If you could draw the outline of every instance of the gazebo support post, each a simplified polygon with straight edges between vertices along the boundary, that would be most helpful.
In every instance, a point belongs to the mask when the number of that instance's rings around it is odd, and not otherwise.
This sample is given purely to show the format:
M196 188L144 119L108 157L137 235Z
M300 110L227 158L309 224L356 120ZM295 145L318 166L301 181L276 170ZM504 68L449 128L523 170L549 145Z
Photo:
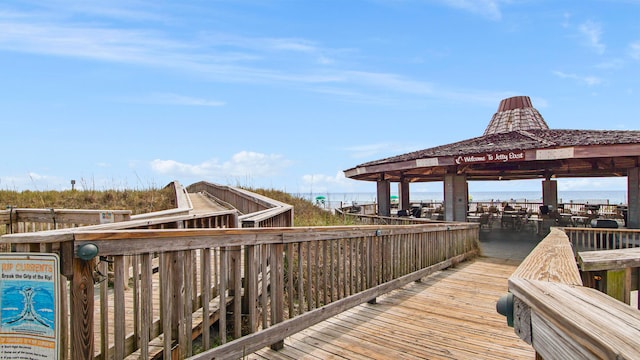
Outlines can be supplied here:
M445 210L444 219L446 221L459 221L464 222L467 220L468 202L468 185L466 175L446 174L444 177L444 212Z
M548 205L552 206L554 210L557 210L558 203L557 192L557 181L548 179L542 182L543 205Z
M627 203L628 207L627 218L627 222L626 227L629 228L636 229L640 228L640 168L636 167L628 170L628 174L627 178L628 184L628 188L627 195L628 193Z
M402 210L409 210L410 208L410 194L409 185L410 183L403 176L398 184L399 202L399 209Z
M380 178L377 182L377 191L378 213L379 216L390 216L391 212L390 199L390 181L384 179L384 174L381 174Z

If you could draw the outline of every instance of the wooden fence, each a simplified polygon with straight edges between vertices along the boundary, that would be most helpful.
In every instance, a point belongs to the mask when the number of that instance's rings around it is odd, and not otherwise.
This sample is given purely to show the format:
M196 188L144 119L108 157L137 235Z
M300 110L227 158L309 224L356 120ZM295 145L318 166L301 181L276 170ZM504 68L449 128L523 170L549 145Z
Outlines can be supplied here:
M243 189L228 186L224 186L206 182L199 182L186 187L189 192L196 192L203 193L213 198L217 201L227 203L237 209L241 214L239 219L243 227L286 227L293 226L293 212L294 210L292 206Z
M336 213L349 218L353 219L353 221L359 224L368 225L400 225L436 223L444 223L443 221L426 219L424 218L404 217L388 216L368 215L353 213L345 212L344 209L336 209Z
M636 229L622 229L600 228L567 227L563 229L572 245L575 255L580 251L610 250L617 249L623 249L640 247L640 231Z
M583 286L582 276L577 266L573 244L582 244L580 238L573 231L586 231L572 228L552 228L551 232L528 256L509 279L509 295L504 296L498 303L498 311L507 316L508 321L520 338L533 346L539 358L547 360L558 359L640 359L640 348L637 343L640 336L640 313L635 309L595 289ZM585 241L591 246L601 246L601 239L593 242ZM601 231L601 235L608 235L609 232ZM599 229L585 229L595 231L593 238ZM569 231L569 237L563 231Z
M131 210L88 210L66 209L45 209L11 208L4 210L0 210L0 224L4 225L4 231L8 234L70 228L105 223L126 221L130 219L131 215Z
M59 249L63 275L71 280L64 301L70 308L70 322L63 325L65 347L62 351L63 358L88 359L93 357L121 359L131 355L148 358L156 340L162 339L161 350L178 358L194 355L193 338L197 328L202 335L202 353L193 358L237 358L268 345L281 346L285 337L356 305L373 300L379 295L474 255L478 248L478 230L473 224L385 226L238 229L195 229L203 224L224 223L216 220L192 217L186 220L152 224L150 230L115 230L65 231L4 235L0 240L14 244L17 251L39 251L42 247ZM77 258L78 250L86 246L95 246L98 250L97 257L87 261ZM217 337L222 345L212 348L208 327L218 321ZM94 280L107 272L110 265L113 269L112 286L106 281ZM100 315L94 317L94 293L100 293ZM133 302L134 316L125 314L126 302ZM230 212L227 225L232 226L236 214ZM130 271L125 265L128 260L133 264ZM110 302L107 295L112 290L114 295Z

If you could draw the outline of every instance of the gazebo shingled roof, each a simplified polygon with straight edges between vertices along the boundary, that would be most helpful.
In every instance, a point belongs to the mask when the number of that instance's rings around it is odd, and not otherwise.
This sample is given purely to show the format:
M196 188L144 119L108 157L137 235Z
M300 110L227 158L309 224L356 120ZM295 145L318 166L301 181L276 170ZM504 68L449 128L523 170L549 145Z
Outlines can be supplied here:
M574 130L550 129L538 111L532 107L529 97L520 96L502 100L498 110L487 127L483 136L361 164L344 172L347 177L359 180L377 181L382 179L398 182L402 180L412 182L441 181L446 173L466 174L468 180L498 180L561 177L601 177L626 176L627 169L639 166L640 152L640 131L606 130Z

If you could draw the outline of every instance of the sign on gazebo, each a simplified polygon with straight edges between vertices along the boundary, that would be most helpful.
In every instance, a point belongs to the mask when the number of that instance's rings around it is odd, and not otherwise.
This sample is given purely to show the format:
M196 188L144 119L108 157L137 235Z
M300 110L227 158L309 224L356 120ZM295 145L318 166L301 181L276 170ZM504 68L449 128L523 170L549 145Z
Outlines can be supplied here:
M454 162L459 165L463 164L478 163L499 163L503 162L524 161L525 159L525 152L521 150L519 151L497 152L492 153L469 155L464 155L458 156L454 158Z

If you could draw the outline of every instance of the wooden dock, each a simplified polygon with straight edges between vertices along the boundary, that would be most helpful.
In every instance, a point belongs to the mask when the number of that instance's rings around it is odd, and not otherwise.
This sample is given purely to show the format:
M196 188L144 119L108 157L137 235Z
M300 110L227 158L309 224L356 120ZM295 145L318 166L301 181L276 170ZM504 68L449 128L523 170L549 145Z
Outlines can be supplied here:
M507 327L505 318L496 312L495 305L498 298L507 292L507 279L516 269L518 261L481 257L476 260L460 264L456 267L439 272L422 280L378 298L376 304L364 304L336 316L286 339L284 349L277 351L266 348L245 357L252 360L273 359L525 359L529 360L535 357L533 348L517 337L512 328ZM126 310L132 318L133 310L129 305ZM162 348L154 346L154 353ZM95 336L99 338L98 327ZM130 297L131 291L125 291Z
M246 357L248 359L497 359L533 359L535 354L531 346L518 338L512 328L507 327L505 318L497 313L495 307L496 300L507 292L507 279L517 267L516 262L492 258L480 258L472 262L460 264L455 268L442 271L411 285L378 298L376 304L365 304L352 309L286 339L284 349L277 351L266 348Z
M512 328L507 327L505 318L496 312L495 305L498 298L507 292L507 279L518 267L519 261L482 257L473 261L460 264L456 267L442 271L425 278L419 283L413 283L378 298L376 304L364 304L347 311L285 339L284 349L277 351L265 348L253 354L247 355L245 359L465 359L533 359L535 354L531 346L518 338ZM194 212L224 210L200 194L190 194ZM125 291L127 332L133 331L133 310L132 289ZM161 337L150 346L151 356L161 356ZM153 299L154 318L158 317L159 299ZM96 326L95 338L100 341L100 328ZM158 289L157 274L154 278L154 288ZM110 342L113 347L113 332L109 331ZM127 358L136 358L140 353L136 353ZM100 307L96 306L96 319ZM202 322L200 317L195 322Z

